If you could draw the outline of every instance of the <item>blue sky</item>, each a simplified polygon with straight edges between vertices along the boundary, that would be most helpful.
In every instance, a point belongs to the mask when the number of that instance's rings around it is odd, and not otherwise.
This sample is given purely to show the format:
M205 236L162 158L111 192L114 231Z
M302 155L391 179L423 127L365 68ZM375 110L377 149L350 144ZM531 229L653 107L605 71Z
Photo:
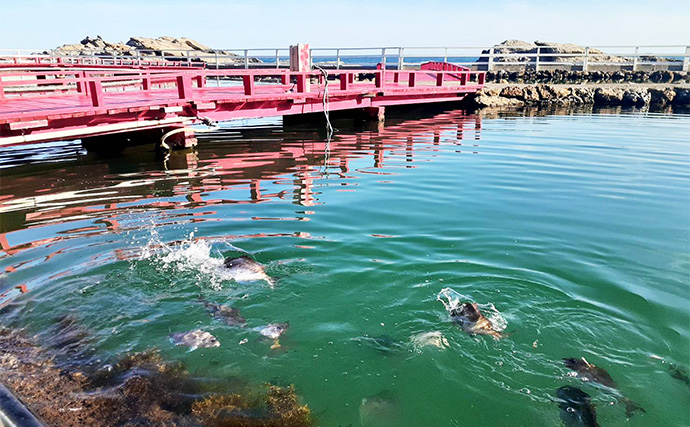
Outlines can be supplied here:
M458 0L378 1L290 0L278 1L256 0L187 0L119 0L0 0L0 48L45 49L68 43L76 43L84 37L100 35L108 41L126 41L131 36L155 37L163 35L190 37L215 48L284 47L297 42L310 43L312 47L435 46L489 46L507 39L537 40L573 43L592 46L613 45L690 44L690 2L686 0L660 1L553 1L549 2L496 0L490 2Z

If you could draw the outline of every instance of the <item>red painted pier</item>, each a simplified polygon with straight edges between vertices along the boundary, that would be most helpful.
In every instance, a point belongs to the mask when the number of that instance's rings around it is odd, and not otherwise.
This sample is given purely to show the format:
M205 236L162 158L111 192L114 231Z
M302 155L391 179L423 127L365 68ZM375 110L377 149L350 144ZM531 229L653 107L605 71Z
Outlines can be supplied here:
M192 64L167 63L163 61L83 63L77 61L45 64L38 60L28 58L9 61L0 59L0 141L0 146L78 139L107 144L111 135L150 135L181 128L209 119L213 121L306 114L342 110L361 110L375 118L382 119L385 106L393 106L458 101L481 88L484 83L484 73L448 63L430 62L415 70L392 70L381 67L375 70L332 70L292 71L284 69L237 69L215 70ZM187 146L196 142L192 131L188 129L180 145Z

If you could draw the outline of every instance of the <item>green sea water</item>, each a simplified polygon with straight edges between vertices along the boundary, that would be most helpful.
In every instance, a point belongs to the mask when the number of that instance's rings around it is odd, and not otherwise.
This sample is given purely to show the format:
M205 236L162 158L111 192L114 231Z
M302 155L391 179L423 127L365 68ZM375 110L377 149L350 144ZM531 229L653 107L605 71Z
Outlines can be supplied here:
M158 348L166 360L181 361L199 381L293 384L321 426L561 426L555 391L564 384L578 387L593 397L601 426L690 426L690 388L668 373L671 364L689 369L690 359L690 115L635 112L469 115L459 110L436 113L390 114L384 126L335 123L338 130L329 142L322 131L282 127L280 121L249 122L201 135L197 149L160 158L147 147L129 148L120 155L101 156L83 151L78 143L55 143L34 152L22 147L0 152L0 217L1 325L26 329L49 344L55 320L69 313L88 331L96 356L90 363L105 363L127 352ZM501 340L465 334L451 319L439 296L443 291L461 300L477 302L509 336ZM647 410L626 418L620 394L573 377L561 359L580 356L610 372L621 393ZM276 284L235 282L220 265L223 258L247 252L264 265ZM192 350L172 345L168 335L197 329L212 333L221 347ZM203 301L236 306L247 320L246 327L231 327L211 317ZM274 322L290 322L278 351L260 337L259 328Z

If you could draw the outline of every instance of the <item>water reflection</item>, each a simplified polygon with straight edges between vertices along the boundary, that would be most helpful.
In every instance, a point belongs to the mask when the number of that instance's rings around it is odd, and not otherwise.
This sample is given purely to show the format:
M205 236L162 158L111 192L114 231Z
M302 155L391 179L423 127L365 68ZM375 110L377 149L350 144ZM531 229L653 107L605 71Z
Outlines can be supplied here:
M328 184L317 180L336 178L341 191L355 191L358 174L384 175L389 182L399 167L412 168L417 150L431 150L440 144L468 145L473 152L481 135L481 116L452 111L420 119L392 119L385 127L359 131L343 129L326 143L318 132L284 129L279 125L243 130L227 130L202 139L198 149L173 153L162 161L147 146L128 149L121 157L106 159L80 154L78 159L56 163L28 164L4 169L0 204L0 248L5 256L41 246L47 247L66 240L91 237L121 231L121 216L151 212L161 213L169 221L194 223L212 220L216 211L208 209L226 204L261 203L274 200L287 201L307 208L320 204L321 187ZM38 240L30 230L62 223L59 231ZM307 215L290 218L251 218L255 220L269 219L306 221ZM60 146L54 149L76 150L70 145ZM360 166L367 158L372 166ZM18 263L7 271L25 266ZM358 165L353 172L351 165L356 160ZM80 220L95 220L86 225Z

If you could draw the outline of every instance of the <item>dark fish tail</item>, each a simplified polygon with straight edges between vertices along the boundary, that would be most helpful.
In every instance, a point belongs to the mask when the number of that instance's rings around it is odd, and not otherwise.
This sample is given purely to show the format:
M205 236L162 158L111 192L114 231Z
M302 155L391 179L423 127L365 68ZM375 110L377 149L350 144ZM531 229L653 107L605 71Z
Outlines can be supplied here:
M629 418L632 416L635 411L641 411L642 413L646 413L646 410L636 403L627 398L623 398L623 402L625 405L625 412L627 417Z

